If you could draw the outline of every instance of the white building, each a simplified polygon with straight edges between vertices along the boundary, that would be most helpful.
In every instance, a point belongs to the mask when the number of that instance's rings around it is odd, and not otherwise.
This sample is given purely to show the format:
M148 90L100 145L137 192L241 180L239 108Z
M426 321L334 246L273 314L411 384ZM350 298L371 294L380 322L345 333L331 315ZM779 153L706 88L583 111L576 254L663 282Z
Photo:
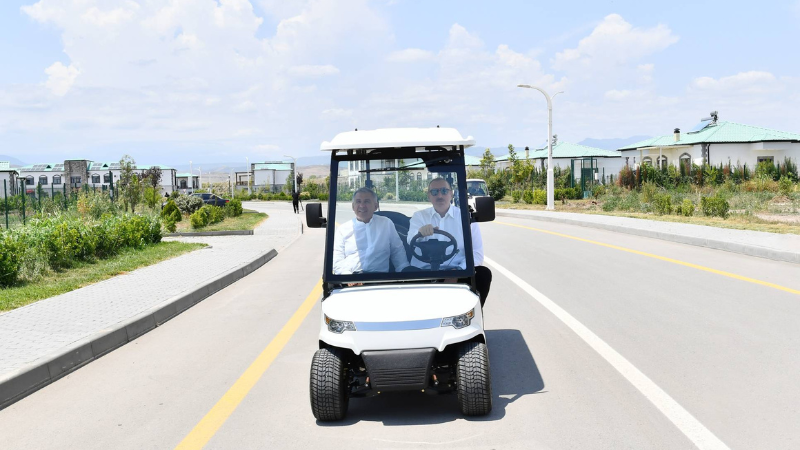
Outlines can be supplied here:
M0 189L5 189L6 192L0 191L0 195L10 195L20 186L17 178L19 174L18 169L10 167L10 163L6 161L0 161Z
M251 163L252 183L251 188L255 191L264 188L271 192L277 192L281 191L284 185L290 182L293 171L293 163L280 161ZM249 173L242 181L246 187L249 180ZM241 181L237 175L237 186Z
M770 161L777 164L783 164L785 158L791 158L795 163L800 157L800 134L774 130L731 122L718 122L716 111L708 118L703 120L688 132L682 132L677 127L672 134L660 136L630 145L619 149L625 164L635 165L643 162L665 167L671 164L705 164L716 165L729 163L747 165L753 169L761 161Z
M183 193L191 193L196 189L200 189L199 175L195 175L188 173L178 173L175 175L176 181L176 190L179 190Z
M106 163L87 160L66 160L62 163L44 163L25 166L19 169L19 179L24 180L26 193L33 194L41 187L42 192L48 195L65 190L78 189L86 187L98 190L108 190L112 181L116 187L120 174L120 166L119 162ZM134 172L141 176L144 171L153 167L158 167L162 170L161 187L161 194L170 193L176 189L176 170L170 167L160 166L134 165Z

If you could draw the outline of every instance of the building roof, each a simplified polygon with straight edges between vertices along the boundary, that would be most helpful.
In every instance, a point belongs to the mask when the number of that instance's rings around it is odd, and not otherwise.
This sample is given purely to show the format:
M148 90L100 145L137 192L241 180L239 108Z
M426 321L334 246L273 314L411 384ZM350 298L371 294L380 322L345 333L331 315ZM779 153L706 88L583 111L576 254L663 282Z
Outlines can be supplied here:
M187 178L191 176L195 177L199 177L199 175L197 174L193 175L189 173L177 173L176 176L176 178Z
M64 162L60 163L41 163L24 166L18 170L22 172L64 172ZM116 170L120 170L120 166L119 162L101 162L87 161L87 170L94 171ZM144 170L153 167L153 165L134 165L134 170ZM163 170L174 170L170 167L161 165L154 165Z
M254 170L267 170L288 171L292 171L292 163L288 162L266 162L262 163L254 163Z
M778 141L800 142L800 134L780 131L732 122L723 121L715 124L710 124L698 132L680 133L680 140L675 141L674 134L660 136L642 141L620 148L619 150L631 150L646 147L663 147L689 145L704 143L742 143Z
M324 141L319 148L324 151L354 149L436 146L454 146L461 145L468 147L475 145L475 140L471 136L464 138L455 128L435 128L395 128L346 132L338 134L330 141Z
M557 142L552 148L553 154L553 158L569 158L571 159L592 157L597 158L607 158L622 157L618 151L607 150L566 142ZM530 150L528 159L543 159L548 157L548 149L546 145L541 148ZM515 150L517 159L522 160L526 159L524 150ZM497 161L508 161L509 154L495 159Z
M20 172L52 172L54 171L59 172L63 172L64 168L64 163L40 163L38 164L33 164L24 166L19 169Z

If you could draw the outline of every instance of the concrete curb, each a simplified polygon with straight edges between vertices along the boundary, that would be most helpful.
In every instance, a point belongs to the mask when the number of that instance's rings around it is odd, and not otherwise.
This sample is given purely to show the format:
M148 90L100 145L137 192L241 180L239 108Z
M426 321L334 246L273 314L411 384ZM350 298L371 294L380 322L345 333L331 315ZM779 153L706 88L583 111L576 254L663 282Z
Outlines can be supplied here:
M163 234L164 237L175 237L212 236L221 236L244 235L253 235L255 231L251 230L232 230L228 231L217 231L195 232L190 232L168 233Z
M499 216L568 224L599 229L657 239L736 253L779 261L800 264L800 253L783 251L772 248L764 247L736 242L718 240L650 230L618 225L605 224L560 217L548 217L537 215L531 215L502 211L498 211L495 216Z
M53 354L49 355L15 371L0 377L0 411L8 406L98 358L154 329L208 297L251 273L277 256L277 250L271 249L250 262L242 265L201 285L167 300L136 316L75 342Z

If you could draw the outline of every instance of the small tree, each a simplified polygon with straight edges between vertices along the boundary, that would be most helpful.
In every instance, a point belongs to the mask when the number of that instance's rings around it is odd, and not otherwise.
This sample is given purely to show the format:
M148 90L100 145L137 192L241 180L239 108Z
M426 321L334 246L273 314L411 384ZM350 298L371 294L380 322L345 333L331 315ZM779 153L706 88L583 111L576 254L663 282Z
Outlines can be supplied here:
M134 176L135 164L136 164L132 157L126 154L121 159L119 162L120 166L120 178L118 184L118 194L123 202L123 211L127 212L130 198L128 190Z
M495 159L489 148L487 148L484 153L480 163L481 178L486 180L494 173L496 165Z
M142 176L144 183L146 186L144 198L149 207L155 208L160 198L160 187L162 176L162 171L160 167L152 166L152 167L144 171Z

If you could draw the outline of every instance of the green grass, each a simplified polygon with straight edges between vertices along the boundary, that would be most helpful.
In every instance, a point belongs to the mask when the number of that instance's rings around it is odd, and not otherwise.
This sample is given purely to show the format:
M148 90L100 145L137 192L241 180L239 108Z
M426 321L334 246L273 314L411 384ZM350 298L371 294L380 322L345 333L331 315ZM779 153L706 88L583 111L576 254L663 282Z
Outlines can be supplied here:
M47 298L74 290L136 269L154 264L206 246L207 244L174 242L161 242L139 250L127 248L114 257L93 262L82 262L67 270L49 273L36 280L8 288L0 289L0 311L8 311Z
M238 217L227 217L221 222L198 229L191 228L190 221L186 218L177 224L176 232L194 232L217 231L227 231L252 230L269 217L266 213L245 213Z
M777 221L765 220L749 214L730 214L727 219L703 216L698 209L694 216L688 217L673 215L658 215L651 213L616 211L604 211L597 205L592 205L590 200L568 200L566 204L556 201L554 206L556 212L563 212L604 215L670 222L685 223L731 229L759 231L786 234L800 234L800 225L796 224ZM532 205L521 203L497 203L497 209L538 210L545 210L545 205Z

